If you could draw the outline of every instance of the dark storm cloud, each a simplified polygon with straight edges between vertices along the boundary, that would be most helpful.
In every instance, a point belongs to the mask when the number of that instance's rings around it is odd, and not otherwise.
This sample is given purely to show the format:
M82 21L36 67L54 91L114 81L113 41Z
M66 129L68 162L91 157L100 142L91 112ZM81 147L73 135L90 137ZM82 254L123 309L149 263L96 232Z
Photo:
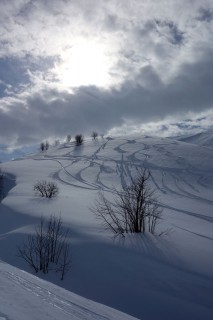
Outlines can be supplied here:
M174 78L172 82L168 85L163 84L152 70L141 70L140 81L142 84L146 79L146 88L141 85L134 86L134 83L127 83L119 90L106 91L93 87L80 87L73 95L66 92L59 92L55 90L43 91L27 97L24 104L17 101L15 109L12 104L7 110L7 112L1 112L0 117L0 125L1 135L7 139L15 140L17 144L32 143L50 137L62 137L69 133L74 134L78 132L89 134L94 130L105 133L112 128L122 126L127 118L137 123L145 123L154 119L163 119L169 114L177 115L184 114L187 104L187 109L198 113L206 109L207 110L212 107L213 93L211 84L213 83L213 72L209 69L209 65L213 62L213 55L210 51L206 57L205 61L201 61L194 66L190 64L182 65L183 71L179 77Z
M158 31L160 32L160 35L164 36L164 31L163 31L165 28L165 37L167 37L168 41L175 45L180 45L184 43L184 32L180 30L176 24L174 22L170 21L162 21L156 20L156 24L159 28L162 31Z
M199 11L199 13L198 20L203 21L211 22L213 19L213 10L209 9L210 8L201 7Z
M89 134L94 130L105 133L109 131L122 132L123 126L127 132L129 126L139 130L141 126L156 121L164 121L168 118L171 123L179 123L178 119L191 113L206 119L205 113L209 115L213 106L213 21L212 17L213 5L211 0L197 1L171 1L169 5L167 0L157 2L152 0L104 1L85 0L73 1L13 0L1 3L0 28L1 33L0 44L0 143L15 145L31 144L46 138L62 137L69 133L74 134L78 132ZM70 62L74 56L74 50L79 43L86 45L81 53L77 51L76 56L84 54L82 58L87 73L77 80L80 72L73 75L73 67ZM172 127L167 123L158 126L164 131ZM97 73L102 66L106 67L102 74ZM96 71L99 80L94 81ZM181 124L175 127L181 128Z

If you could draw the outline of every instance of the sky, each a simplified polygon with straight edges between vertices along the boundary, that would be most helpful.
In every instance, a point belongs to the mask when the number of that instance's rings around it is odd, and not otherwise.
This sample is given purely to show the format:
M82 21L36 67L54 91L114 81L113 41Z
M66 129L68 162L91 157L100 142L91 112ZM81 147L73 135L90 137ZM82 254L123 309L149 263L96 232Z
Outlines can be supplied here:
M92 0L0 0L0 144L10 150L23 146L28 147L47 139L51 141L80 133L90 136L92 131L107 135L138 133L160 134L165 136L176 135L188 130L206 129L213 126L213 0L207 0Z

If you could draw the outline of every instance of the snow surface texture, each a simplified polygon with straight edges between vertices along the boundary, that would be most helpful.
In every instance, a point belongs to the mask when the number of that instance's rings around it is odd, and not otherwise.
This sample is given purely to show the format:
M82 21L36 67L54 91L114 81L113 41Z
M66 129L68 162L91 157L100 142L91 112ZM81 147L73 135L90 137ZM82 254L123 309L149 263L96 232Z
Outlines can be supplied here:
M210 147L213 148L213 130L206 130L208 131L201 132L191 136L181 137L177 140L183 141L189 143L196 144L202 146Z
M20 270L7 264L0 262L0 284L1 288L0 301L0 320L14 319L17 320L39 320L43 319L58 320L85 320L89 319L94 320L132 320L137 319L100 304L90 301L63 289Z
M146 136L131 136L123 138L88 140L81 146L75 147L74 143L60 145L41 154L2 164L2 170L15 179L16 186L11 189L0 205L1 222L0 229L0 256L2 260L26 271L30 270L22 260L17 257L17 245L21 244L38 223L41 215L60 214L65 224L70 230L72 266L64 281L60 281L58 275L51 272L44 278L80 295L122 311L138 318L150 320L159 319L203 319L208 320L213 319L213 200L213 149L163 138L154 138ZM109 232L105 231L89 209L100 190L104 191L108 198L112 198L112 187L125 187L143 165L151 171L152 183L156 188L163 208L163 218L156 235L147 234L143 236L129 235L124 241L112 238ZM42 179L58 182L60 193L58 197L52 200L35 197L33 190L33 184ZM170 230L161 236L158 235L164 230Z

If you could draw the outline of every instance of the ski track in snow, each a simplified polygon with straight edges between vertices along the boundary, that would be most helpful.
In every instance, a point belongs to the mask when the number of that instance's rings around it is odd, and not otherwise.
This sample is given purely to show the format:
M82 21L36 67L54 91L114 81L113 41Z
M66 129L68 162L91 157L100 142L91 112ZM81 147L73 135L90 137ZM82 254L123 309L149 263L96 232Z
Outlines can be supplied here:
M31 281L27 280L23 277L14 273L9 272L0 270L0 273L6 278L25 290L30 294L37 296L48 304L61 311L67 315L73 320L86 320L90 319L105 320L110 320L110 318L94 312L83 306L61 298L61 297L45 288L38 285ZM3 317L2 319L8 319ZM1 314L0 319L1 320Z
M46 155L42 158L35 158L35 160L50 160L55 161L62 167L54 174L54 178L65 184L84 189L110 191L111 186L102 181L102 174L106 173L103 168L107 165L109 167L115 167L117 176L120 180L122 188L126 188L127 184L132 180L135 174L135 170L143 166L150 170L153 183L160 193L165 194L173 194L181 197L198 201L212 205L213 201L202 197L199 186L205 187L205 184L201 182L205 180L205 173L196 173L190 162L183 157L177 156L176 160L173 152L167 150L169 143L162 143L149 145L146 143L134 140L128 140L115 146L113 150L116 154L114 159L101 154L111 140L108 140L99 146L90 156L81 155L77 155L73 152L69 152L59 156ZM152 149L170 161L174 160L173 162L177 164L177 167L171 168L156 165L153 161ZM84 178L87 174L87 170L95 165L97 168L97 174L93 181ZM184 178L185 175L194 177L197 185L193 185ZM74 174L72 169L74 165L80 167ZM160 174L161 180L156 178L156 171ZM131 145L137 149L129 151ZM67 165L63 165L64 161L70 161ZM170 142L170 145L176 145L176 142Z
M127 184L132 181L136 174L142 167L150 170L152 185L156 188L158 193L163 199L161 203L162 207L166 209L166 214L171 214L170 226L174 227L176 231L178 230L187 237L196 236L191 239L198 239L202 243L211 242L213 238L211 235L211 225L213 222L213 218L211 210L213 203L211 196L211 191L213 191L213 181L212 166L210 161L203 161L201 150L200 157L196 157L196 149L190 154L191 150L184 144L169 141L161 143L162 139L158 139L159 143L155 143L157 139L152 139L147 137L147 139L109 139L100 144L96 140L85 147L86 153L84 153L84 146L77 148L70 146L68 150L64 150L64 146L57 150L51 150L45 155L41 154L34 157L33 160L38 161L52 161L56 163L53 167L55 171L50 171L49 175L62 184L83 190L100 191L100 190L113 193L112 186L126 188ZM45 289L33 282L27 280L23 277L12 273L0 270L0 274L4 272L3 276L7 278L31 294L36 296L43 301L66 314L71 319L96 319L103 320L110 319L110 317L97 314L90 310L61 297L50 290ZM212 155L211 150L203 150L206 158ZM0 320L6 320L5 315L0 313ZM141 265L145 269L147 261L145 259ZM174 287L178 283L177 289L179 287L179 282L175 277ZM171 285L169 281L166 289ZM184 286L180 286L184 293ZM181 221L179 226L179 216ZM150 271L155 273L155 269ZM160 276L159 281L163 281ZM149 246L146 251L149 252ZM205 291L205 285L202 284Z

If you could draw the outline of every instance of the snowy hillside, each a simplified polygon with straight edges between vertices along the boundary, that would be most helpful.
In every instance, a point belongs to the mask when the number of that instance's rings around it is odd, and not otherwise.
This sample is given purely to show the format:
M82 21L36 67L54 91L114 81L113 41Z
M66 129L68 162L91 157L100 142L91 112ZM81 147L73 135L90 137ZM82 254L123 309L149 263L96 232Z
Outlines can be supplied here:
M137 319L100 304L91 301L78 296L52 284L11 266L7 264L0 262L0 284L1 288L0 299L0 320L14 319L17 320L39 320L43 319L58 320L80 320L84 319L99 320L135 320Z
M200 146L204 146L213 148L213 130L206 130L208 131L204 131L191 136L190 136L179 138L180 141L183 141L189 143L195 144Z
M70 230L72 265L64 280L60 281L58 275L52 272L45 276L39 273L39 276L77 294L114 308L138 318L150 320L161 319L178 319L209 320L213 318L213 233L212 229L213 219L213 149L163 138L154 138L146 136L130 136L126 137L93 140L87 139L82 146L76 147L73 142L53 147L46 152L23 159L1 164L2 170L8 177L7 189L12 188L0 205L0 259L23 270L32 271L17 255L17 245L22 244L38 223L41 215L61 214L64 223ZM89 209L93 204L99 190L103 190L108 197L112 198L112 187L125 187L142 166L148 168L151 173L151 183L157 190L163 210L163 218L155 235L147 234L143 236L129 235L125 240L114 239L108 231L104 230L100 223ZM40 198L34 194L33 185L42 179L55 181L61 190L57 198L51 199ZM0 312L4 313L0 306Z

